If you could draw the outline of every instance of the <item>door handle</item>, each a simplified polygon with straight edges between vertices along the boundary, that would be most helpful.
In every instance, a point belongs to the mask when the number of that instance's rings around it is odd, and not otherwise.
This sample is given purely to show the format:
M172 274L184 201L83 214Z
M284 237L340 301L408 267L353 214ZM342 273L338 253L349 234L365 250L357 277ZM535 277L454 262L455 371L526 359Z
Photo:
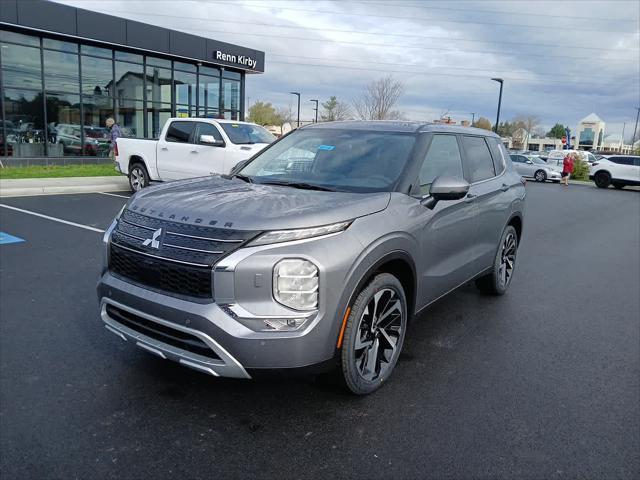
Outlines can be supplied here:
M468 195L464 198L464 202L466 203L470 203L474 201L476 199L477 195L471 194L466 194Z
M199 153L198 152L197 150L191 150L190 153L195 154Z
M502 184L501 188L499 189L504 192L505 192L510 189L511 186L506 184Z
M161 147L161 150L166 151L168 150L168 147Z

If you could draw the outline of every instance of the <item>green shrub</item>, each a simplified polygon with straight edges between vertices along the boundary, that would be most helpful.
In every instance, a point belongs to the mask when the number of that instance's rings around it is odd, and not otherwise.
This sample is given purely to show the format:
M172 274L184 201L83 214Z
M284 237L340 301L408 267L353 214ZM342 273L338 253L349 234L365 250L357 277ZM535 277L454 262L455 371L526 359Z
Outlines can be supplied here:
M572 175L571 173L571 178L577 180L589 180L589 164L585 160L579 159L574 160L574 169Z

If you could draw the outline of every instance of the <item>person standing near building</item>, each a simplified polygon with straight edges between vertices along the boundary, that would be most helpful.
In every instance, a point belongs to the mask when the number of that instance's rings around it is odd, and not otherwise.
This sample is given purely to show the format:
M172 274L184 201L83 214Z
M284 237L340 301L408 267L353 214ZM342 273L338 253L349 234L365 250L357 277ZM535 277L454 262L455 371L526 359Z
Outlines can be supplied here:
M106 120L106 126L110 131L110 141L109 156L114 157L114 152L116 144L117 139L123 135L119 126L110 115Z
M561 175L562 181L567 188L568 186L568 181L571 174L574 170L575 154L573 153L569 153L564 157L563 164L563 170Z

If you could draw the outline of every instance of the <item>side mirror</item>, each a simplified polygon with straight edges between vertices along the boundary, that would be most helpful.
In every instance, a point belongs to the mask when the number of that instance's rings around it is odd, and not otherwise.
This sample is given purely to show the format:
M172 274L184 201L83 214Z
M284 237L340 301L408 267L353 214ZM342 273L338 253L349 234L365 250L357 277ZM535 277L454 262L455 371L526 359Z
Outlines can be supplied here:
M223 140L218 140L212 135L200 135L199 139L200 143L209 145L214 146L221 146L225 145Z
M531 165L532 164L534 163L530 160L527 160L526 163Z
M440 200L457 200L466 196L470 188L470 184L462 178L447 176L438 176L433 181L430 188L430 194L421 200L421 204L429 209L433 209Z

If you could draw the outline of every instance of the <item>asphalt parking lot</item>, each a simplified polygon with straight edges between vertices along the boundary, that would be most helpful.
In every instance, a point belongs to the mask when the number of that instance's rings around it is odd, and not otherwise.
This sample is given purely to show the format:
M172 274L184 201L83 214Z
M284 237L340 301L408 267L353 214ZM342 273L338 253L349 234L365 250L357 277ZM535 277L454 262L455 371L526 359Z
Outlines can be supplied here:
M99 318L95 287L101 264L101 234L127 198L98 194L65 195L0 199L0 203L88 226L91 230L0 207L0 231L25 241L0 245L0 475L4 478L359 478L640 478L640 192L529 183L524 234L515 276L508 295L500 298L482 296L469 285L430 307L410 328L403 356L389 384L373 395L359 399L314 378L272 378L250 381L216 379L166 362L125 343L104 329Z

